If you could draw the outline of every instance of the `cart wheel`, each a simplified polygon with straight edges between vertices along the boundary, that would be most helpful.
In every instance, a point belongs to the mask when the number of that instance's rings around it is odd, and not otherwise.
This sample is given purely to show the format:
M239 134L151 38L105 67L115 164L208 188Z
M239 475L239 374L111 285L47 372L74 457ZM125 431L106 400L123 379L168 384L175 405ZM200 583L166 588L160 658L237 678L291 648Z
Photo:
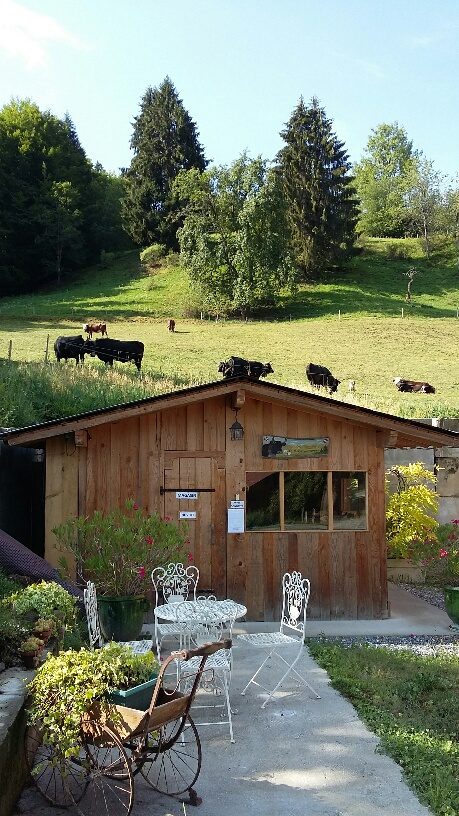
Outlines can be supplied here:
M88 775L88 782L85 794L80 801L74 800L78 813L82 816L129 816L133 802L133 779L130 760L119 738L107 727L97 723L97 736L92 738L82 733L82 748L80 752L80 761L86 767Z
M52 805L63 807L68 807L79 801L85 792L88 781L87 770L80 765L77 759L67 759L59 755L54 746L43 743L41 729L35 726L31 726L26 730L25 739L25 760L33 782L45 799Z
M148 735L145 758L141 764L140 771L147 782L158 792L170 795L179 795L192 788L199 775L202 757L200 740L195 724L189 715L184 728L181 733L182 718L167 724L158 731Z

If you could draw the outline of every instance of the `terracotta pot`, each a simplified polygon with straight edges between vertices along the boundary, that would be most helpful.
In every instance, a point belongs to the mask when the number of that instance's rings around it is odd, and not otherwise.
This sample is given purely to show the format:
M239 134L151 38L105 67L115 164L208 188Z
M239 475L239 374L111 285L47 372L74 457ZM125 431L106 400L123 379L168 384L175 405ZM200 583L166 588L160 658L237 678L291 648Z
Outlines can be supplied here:
M21 659L25 667L29 669L37 668L39 659L38 655L38 651L36 652L20 652Z

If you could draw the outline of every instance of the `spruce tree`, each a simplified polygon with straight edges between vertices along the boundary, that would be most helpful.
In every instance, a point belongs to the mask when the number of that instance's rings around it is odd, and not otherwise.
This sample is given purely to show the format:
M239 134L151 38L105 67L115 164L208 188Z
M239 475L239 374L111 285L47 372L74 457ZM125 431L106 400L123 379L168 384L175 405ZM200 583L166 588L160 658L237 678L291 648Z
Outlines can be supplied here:
M357 201L349 172L351 166L343 142L339 141L332 129L332 123L314 96L307 107L302 97L281 135L286 144L278 153L278 163L287 204L293 254L303 280L315 279L339 266L351 255L355 238L355 226L357 219Z
M203 171L207 164L195 124L184 107L171 80L167 76L158 88L148 88L143 97L139 116L135 120L131 144L134 154L130 167L125 172L125 193L123 203L123 226L136 244L145 246L155 242L163 243L170 248L178 248L176 233L180 225L179 206L173 199L170 186L180 170L196 169Z

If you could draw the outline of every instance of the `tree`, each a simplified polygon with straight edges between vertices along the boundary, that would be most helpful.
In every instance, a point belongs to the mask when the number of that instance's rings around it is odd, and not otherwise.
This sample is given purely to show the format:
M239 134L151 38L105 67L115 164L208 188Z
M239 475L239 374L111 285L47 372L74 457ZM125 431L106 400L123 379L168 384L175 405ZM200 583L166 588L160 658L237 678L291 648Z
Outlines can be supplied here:
M417 156L405 130L396 123L382 124L372 131L363 158L354 168L356 188L361 202L361 213L358 228L369 236L386 237L403 237L408 226L409 218L406 202L406 196L411 187L416 166Z
M174 185L174 192L184 207L184 224L178 233L182 262L201 298L202 305L215 312L234 311L245 314L258 308L276 305L281 288L294 288L293 270L288 251L288 233L285 205L278 175L260 158L251 160L244 154L228 167L218 167L202 173L195 170L180 173Z
M171 80L167 77L158 88L148 88L143 97L139 116L135 120L131 144L134 154L130 167L124 171L125 191L122 208L124 228L136 244L146 246L156 242L162 243L171 248L177 248L176 232L180 224L176 202L171 198L171 184L180 171L195 168L203 172L207 164L195 124L184 107Z
M348 155L342 142L338 140L332 129L332 123L314 96L309 106L305 106L302 97L281 135L287 145L278 152L278 165L285 196L294 257L304 279L318 278L324 272L345 262L352 253L355 236L355 226L357 219L357 203L351 177Z
M430 258L430 237L435 230L439 220L442 196L441 194L442 174L435 170L433 162L420 155L413 167L410 187L407 197L407 205L412 226L416 233L422 232L427 257Z

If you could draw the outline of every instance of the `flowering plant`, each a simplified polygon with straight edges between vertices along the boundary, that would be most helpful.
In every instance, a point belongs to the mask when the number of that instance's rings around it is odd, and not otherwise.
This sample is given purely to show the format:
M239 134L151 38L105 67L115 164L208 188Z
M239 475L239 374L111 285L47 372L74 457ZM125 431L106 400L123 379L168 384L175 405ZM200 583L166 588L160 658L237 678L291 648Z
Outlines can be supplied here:
M150 576L153 569L173 561L187 560L187 527L185 522L173 523L167 515L163 520L156 512L150 515L145 512L132 500L127 500L123 508L117 508L107 513L96 511L89 517L72 518L53 529L61 550L66 550L75 556L78 581L82 583L90 578L95 584L99 594L113 597L145 595L151 584ZM64 556L60 561L61 566L68 575L69 566Z
M440 524L437 529L437 550L434 556L428 559L426 565L428 569L429 577L435 579L440 583L459 584L459 519L455 519L448 523Z

